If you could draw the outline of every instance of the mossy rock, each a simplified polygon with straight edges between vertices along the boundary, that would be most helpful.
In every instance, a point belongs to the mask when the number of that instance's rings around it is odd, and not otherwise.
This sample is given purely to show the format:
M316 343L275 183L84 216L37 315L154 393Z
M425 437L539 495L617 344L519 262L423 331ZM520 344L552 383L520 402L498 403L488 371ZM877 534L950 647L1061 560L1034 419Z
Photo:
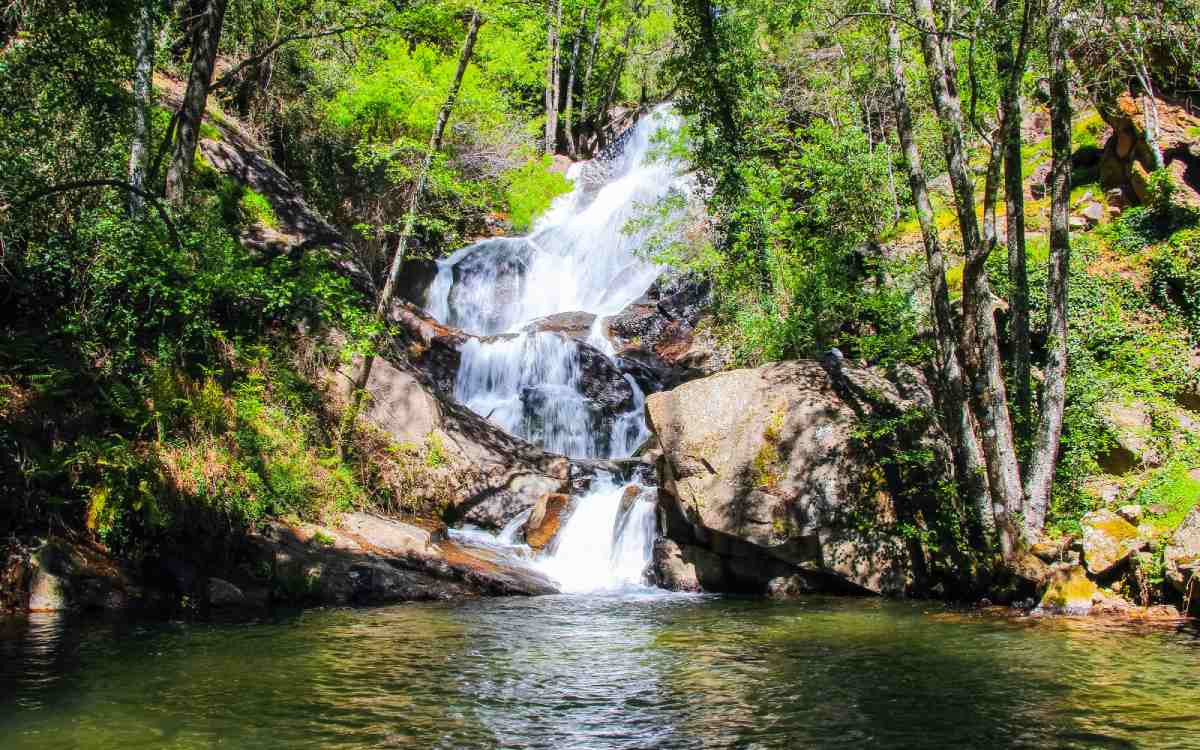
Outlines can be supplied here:
M1091 611L1094 596L1099 592L1097 585L1090 579L1081 565L1071 565L1057 568L1049 578L1048 584L1037 609L1043 612L1078 616L1086 615Z
M1092 512L1086 515L1082 519L1084 561L1089 572L1094 575L1101 576L1111 572L1143 544L1136 528L1126 520L1112 511L1105 509Z

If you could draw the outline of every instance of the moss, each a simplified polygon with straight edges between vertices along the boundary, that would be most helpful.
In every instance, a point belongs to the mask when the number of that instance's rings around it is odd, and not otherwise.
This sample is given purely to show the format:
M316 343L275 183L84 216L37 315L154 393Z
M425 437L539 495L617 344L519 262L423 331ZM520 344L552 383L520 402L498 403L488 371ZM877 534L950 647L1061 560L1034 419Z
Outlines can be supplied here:
M772 487L778 483L779 477L776 472L780 459L779 445L785 420L785 413L781 410L777 410L764 429L762 445L752 461L751 472L751 477L755 487Z
M250 188L245 187L238 202L239 210L244 222L248 224L258 224L271 229L279 229L280 222L270 202L266 197Z

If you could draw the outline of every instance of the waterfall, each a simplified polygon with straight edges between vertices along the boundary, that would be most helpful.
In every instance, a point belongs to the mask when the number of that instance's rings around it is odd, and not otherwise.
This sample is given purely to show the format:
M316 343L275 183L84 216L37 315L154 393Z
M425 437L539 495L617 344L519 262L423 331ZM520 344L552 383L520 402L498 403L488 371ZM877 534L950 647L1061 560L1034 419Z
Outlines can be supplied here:
M668 107L659 107L622 138L620 151L607 159L573 164L568 173L574 189L554 202L527 237L493 238L463 248L438 263L437 275L427 292L426 308L437 320L478 336L463 343L454 394L456 399L505 430L550 450L573 458L613 458L630 456L649 434L644 417L644 395L634 379L616 369L614 347L605 334L605 318L617 314L645 293L662 270L639 254L650 231L626 232L629 222L675 189L687 189L678 164L652 155L655 134L661 129L677 130L681 123ZM536 562L568 592L641 585L654 537L654 503L650 494L602 477L578 500L550 550ZM593 316L583 339L538 328L540 319L566 312ZM465 538L510 547L519 523L507 526L508 540L477 531L458 532Z

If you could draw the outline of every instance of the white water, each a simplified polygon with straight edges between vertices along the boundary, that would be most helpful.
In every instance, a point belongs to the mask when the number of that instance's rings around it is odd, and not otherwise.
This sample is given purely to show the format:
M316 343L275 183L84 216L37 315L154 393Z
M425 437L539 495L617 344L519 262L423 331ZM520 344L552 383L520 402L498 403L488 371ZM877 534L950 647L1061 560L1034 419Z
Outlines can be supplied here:
M523 330L537 319L560 313L581 312L596 316L585 341L611 360L616 352L605 334L604 317L616 314L645 293L662 270L638 255L647 234L625 233L627 223L674 188L684 187L677 164L651 157L653 135L661 128L677 129L680 121L666 108L659 108L628 133L620 153L610 160L574 164L568 172L574 190L556 200L528 237L491 239L463 248L439 263L437 275L427 294L426 307L436 319L482 337L463 343L454 394L458 400L507 431L568 457L628 457L645 440L644 395L630 375L623 376L632 390L631 408L615 415L585 394L584 352L579 342L563 334ZM598 479L587 494L578 498L551 551L534 562L570 592L608 590L641 585L650 556L654 534L654 502L645 493L618 519L624 485ZM511 547L523 520L514 519L498 537L479 530L460 530L455 533L462 540Z

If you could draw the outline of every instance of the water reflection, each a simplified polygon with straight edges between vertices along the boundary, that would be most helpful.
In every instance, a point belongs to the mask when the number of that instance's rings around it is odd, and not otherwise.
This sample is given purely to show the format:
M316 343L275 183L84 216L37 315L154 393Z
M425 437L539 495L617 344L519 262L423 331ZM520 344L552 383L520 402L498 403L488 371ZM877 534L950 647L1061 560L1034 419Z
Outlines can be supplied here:
M1129 630L1095 626L1085 621L1010 622L995 618L965 617L913 603L814 598L788 604L708 597L616 596L559 596L285 614L261 623L189 625L78 621L43 615L0 628L0 732L6 748L85 747L538 747L636 748L657 747L979 747L1035 745L1050 747L1190 747L1200 735L1200 720L1190 708L1200 703L1200 643L1194 631Z

